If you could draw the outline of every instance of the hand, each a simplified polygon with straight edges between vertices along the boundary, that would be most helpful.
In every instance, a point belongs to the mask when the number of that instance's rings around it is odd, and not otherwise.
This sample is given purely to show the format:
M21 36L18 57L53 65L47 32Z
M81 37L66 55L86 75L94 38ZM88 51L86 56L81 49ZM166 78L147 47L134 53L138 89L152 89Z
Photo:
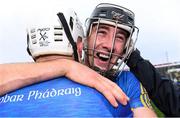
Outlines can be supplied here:
M130 68L134 68L139 60L142 60L142 57L140 55L140 51L136 48L131 54L129 58L127 60L127 64Z
M126 105L129 99L125 94L119 87L118 85L106 78L102 76L93 70L88 67L74 61L68 60L66 60L70 62L68 62L68 69L65 71L67 71L65 75L67 77L73 81L74 81L81 84L94 88L104 95L109 102L115 107L119 106L118 105L117 101L124 105Z

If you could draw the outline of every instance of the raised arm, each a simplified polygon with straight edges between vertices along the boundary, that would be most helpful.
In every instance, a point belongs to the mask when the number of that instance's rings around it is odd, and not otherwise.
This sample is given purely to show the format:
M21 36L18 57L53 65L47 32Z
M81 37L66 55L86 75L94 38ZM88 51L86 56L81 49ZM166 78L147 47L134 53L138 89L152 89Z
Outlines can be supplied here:
M161 77L160 75L154 67L149 61L145 60L140 56L140 52L137 50L131 54L130 59L129 59L127 64L130 68L131 72L133 72L135 76L139 79L147 91L149 95L149 96L160 110L167 116L180 116L180 88L176 86L174 86L172 82L169 80L161 79Z
M117 104L116 100L123 104L127 104L127 97L117 85L89 68L81 64L71 60L63 59L58 59L55 61L44 62L34 63L28 63L8 64L1 64L0 67L0 76L1 74L0 81L0 95L2 95L9 92L23 87L29 85L47 80L61 76L65 76L78 83L92 87L96 89L104 95L109 101L112 105L116 107L118 105Z

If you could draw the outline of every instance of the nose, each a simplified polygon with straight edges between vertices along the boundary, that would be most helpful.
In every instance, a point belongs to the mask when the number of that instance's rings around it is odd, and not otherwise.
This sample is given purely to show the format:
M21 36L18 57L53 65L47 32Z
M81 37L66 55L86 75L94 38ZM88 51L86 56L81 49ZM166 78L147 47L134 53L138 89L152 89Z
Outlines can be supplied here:
M115 48L114 43L115 45L114 31L109 31L108 35L105 37L104 36L104 40L102 44L102 48L107 49L109 53L110 51L111 53L111 49L113 53L114 51L114 46Z

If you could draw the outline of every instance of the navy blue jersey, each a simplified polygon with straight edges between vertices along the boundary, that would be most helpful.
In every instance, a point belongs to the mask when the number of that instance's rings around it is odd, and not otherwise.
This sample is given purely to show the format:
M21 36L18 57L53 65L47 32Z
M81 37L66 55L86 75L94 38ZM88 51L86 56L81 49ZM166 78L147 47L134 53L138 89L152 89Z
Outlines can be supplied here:
M81 85L70 80L65 77L60 77L55 79L40 83L29 86L15 91L0 97L0 116L30 116L35 116L39 117L48 116L59 116L70 117L75 116L90 117L94 116L99 117L104 117L127 116L132 116L132 109L139 107L146 106L148 103L146 98L147 94L143 90L138 80L129 72L123 72L117 79L117 83L122 89L129 97L130 101L128 105L124 106L120 104L118 108L114 108L106 99L103 95L94 89L86 86Z

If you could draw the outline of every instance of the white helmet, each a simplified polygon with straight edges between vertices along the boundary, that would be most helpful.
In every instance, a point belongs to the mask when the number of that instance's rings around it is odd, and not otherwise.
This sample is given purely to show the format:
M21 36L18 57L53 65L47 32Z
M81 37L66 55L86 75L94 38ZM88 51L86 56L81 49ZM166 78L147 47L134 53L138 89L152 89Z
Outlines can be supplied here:
M77 60L77 49L76 44L78 37L82 38L83 39L84 38L84 34L82 26L82 24L78 18L76 13L72 10L65 13L65 17L61 12L56 15L57 14L53 14L54 17L48 18L49 19L47 23L44 23L32 26L31 27L27 29L27 45L28 45L27 49L29 53L34 59L42 55L58 54L62 55L71 56L74 54L75 59Z

